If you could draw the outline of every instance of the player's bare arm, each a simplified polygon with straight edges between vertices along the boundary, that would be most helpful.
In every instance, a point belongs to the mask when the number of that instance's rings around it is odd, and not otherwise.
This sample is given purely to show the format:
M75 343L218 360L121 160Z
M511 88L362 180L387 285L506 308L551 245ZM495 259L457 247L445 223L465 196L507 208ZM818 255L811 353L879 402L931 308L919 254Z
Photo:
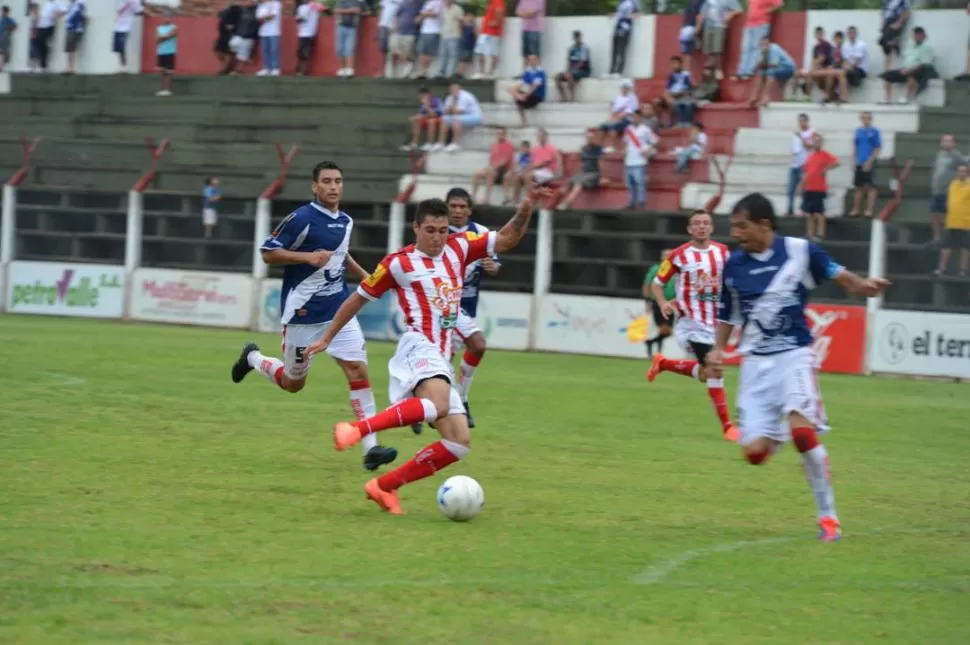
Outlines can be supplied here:
M334 252L323 250L318 250L311 252L302 252L285 249L274 249L270 250L262 250L261 253L264 263L271 265L280 265L309 264L318 268L325 266L332 256Z
M346 267L351 274L357 276L362 281L366 280L371 275L348 253L346 257L345 264Z
M542 193L533 190L522 202L511 219L498 231L495 244L495 252L500 253L516 247L524 236L533 216L534 208L534 200Z
M864 297L877 297L886 291L891 284L889 281L883 278L864 278L850 271L843 269L831 280L851 294Z
M500 267L491 257L487 257L482 260L482 266L486 274L493 276L499 274Z
M723 378L723 369L724 349L728 343L735 326L730 323L719 321L715 333L715 344L713 348L707 355L705 369L710 378Z
M368 301L357 293L355 291L346 299L336 312L330 325L321 338L307 347L304 354L307 360L317 353L325 351L339 331L358 313Z
M673 314L674 310L673 304L665 298L663 291L664 291L664 286L655 279L650 286L652 296L655 301L660 306L664 316L669 317Z

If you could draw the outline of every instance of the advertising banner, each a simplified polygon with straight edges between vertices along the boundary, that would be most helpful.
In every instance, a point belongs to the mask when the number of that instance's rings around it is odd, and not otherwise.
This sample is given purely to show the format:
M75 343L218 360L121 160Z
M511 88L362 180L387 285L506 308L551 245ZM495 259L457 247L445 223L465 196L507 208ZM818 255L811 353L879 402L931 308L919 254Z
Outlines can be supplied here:
M10 264L5 303L8 312L19 313L104 318L121 318L123 314L125 275L124 268L120 266L16 261Z
M367 303L358 315L358 320L361 325L365 337L372 340L388 340L392 326L391 306L392 294L388 293L378 301ZM282 281L278 279L267 279L262 281L259 295L260 301L260 311L258 323L258 330L264 332L281 332L281 295ZM355 289L357 285L350 285Z
M926 376L970 379L970 316L966 315L884 310L875 314L870 341L869 363L872 371Z
M252 306L252 279L246 274L217 273L141 268L134 271L131 292L130 314L133 319L181 324L249 328Z
M846 306L819 304L810 304L806 312L811 331L815 339L816 368L823 372L832 373L861 374L864 368L866 323L866 309L861 306ZM738 341L739 329L737 327L726 355L726 364L740 364L740 356L734 353L734 343Z
M539 298L539 317L537 321L536 350L646 359L645 340L657 335L652 317L647 314L644 300L550 294ZM663 353L672 358L678 359L687 356L672 337L663 344Z

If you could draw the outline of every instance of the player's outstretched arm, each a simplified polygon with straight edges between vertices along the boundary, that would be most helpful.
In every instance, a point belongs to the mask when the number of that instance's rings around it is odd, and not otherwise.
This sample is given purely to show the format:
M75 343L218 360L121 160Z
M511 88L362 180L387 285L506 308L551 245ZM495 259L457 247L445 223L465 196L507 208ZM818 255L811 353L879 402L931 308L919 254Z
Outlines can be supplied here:
M832 278L833 283L834 282L851 294L866 297L876 297L882 294L892 284L884 278L864 278L843 268L839 273Z
M519 206L511 219L497 233L494 251L500 253L516 247L524 236L529 226L533 215L535 202L541 194L537 188L530 192Z
M329 345L338 332L359 312L368 301L356 292L350 295L343 303L337 311L329 326L321 338L308 346L304 354L307 359L320 352L326 350Z
M277 249L262 249L261 253L264 263L271 265L282 265L309 264L316 267L323 267L329 260L333 253L325 250L319 250L311 252L304 252L294 251L287 249L279 248Z

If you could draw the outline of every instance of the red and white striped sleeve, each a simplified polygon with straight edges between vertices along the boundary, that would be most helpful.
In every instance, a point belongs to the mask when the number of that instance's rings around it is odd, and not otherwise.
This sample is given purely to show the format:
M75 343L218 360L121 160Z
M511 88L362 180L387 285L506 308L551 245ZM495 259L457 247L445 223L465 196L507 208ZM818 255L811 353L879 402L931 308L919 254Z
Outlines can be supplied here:
M672 253L661 265L655 278L655 282L662 285L666 285L675 275L680 272L681 268L679 259L681 255L679 250Z
M398 286L392 272L391 267L396 258L395 255L389 255L384 258L366 280L362 281L358 287L357 293L366 299L372 301L380 299L385 292Z
M468 231L454 235L449 241L458 245L463 265L466 266L474 262L491 256L495 254L495 247L497 240L497 232L493 231L487 231L483 233L479 233L471 231Z

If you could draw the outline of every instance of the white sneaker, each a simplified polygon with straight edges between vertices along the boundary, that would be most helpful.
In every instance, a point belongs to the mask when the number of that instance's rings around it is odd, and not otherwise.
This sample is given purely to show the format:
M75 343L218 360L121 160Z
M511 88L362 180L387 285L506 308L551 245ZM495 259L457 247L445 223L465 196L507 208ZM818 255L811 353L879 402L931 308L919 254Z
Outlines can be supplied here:
M611 146L608 146L603 149L603 153L606 154L611 154L615 152L615 148Z
M271 69L270 75L278 77L281 73L280 70L276 69L272 70Z
M265 69L260 69L256 74L256 76L266 76L269 74L269 70Z
M431 150L435 152L442 150L445 147L441 144L439 143L435 143L431 149Z
M156 92L156 96L161 97L168 97L172 95L171 91L162 89Z
M430 143L426 143L421 146L421 150L425 152L429 152L435 149L435 144Z
M355 70L352 68L347 68L346 72L346 76L349 77L353 77L355 74Z
M456 152L460 149L457 143L450 143L445 149L447 152L452 153Z
M418 146L416 146L412 144L406 144L399 147L401 151L409 152L415 149Z
M481 73L475 73L471 76L471 80L479 80L483 79L483 74Z

